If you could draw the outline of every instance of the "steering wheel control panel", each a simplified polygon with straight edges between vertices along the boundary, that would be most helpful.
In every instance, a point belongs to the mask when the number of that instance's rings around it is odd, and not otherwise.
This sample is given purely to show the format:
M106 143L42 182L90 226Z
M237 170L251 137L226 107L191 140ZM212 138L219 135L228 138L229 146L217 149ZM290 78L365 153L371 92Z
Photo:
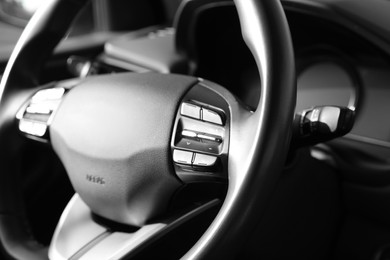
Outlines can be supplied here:
M176 142L176 146L187 149L192 149L207 153L218 154L220 153L225 129L222 123L222 112L215 112L215 110L205 109L201 106L194 103L185 102L181 104L180 114L181 118L177 131L178 131ZM214 120L205 120L202 115L203 109L213 113L214 118L206 118ZM188 111L187 106L194 110L196 110L200 113L195 117L194 111Z
M24 136L39 142L48 143L50 140L49 128L52 122L56 112L66 94L73 87L79 82L79 79L73 79L55 83L50 83L44 86L44 88L37 90L18 111L15 118L17 119L19 132Z
M19 122L18 127L19 127L19 131L29 138L44 142L47 142L49 139L48 131L47 130L52 120L54 114L62 100L62 98L66 91L66 89L62 87L52 88L44 89L40 90L34 94L27 104L24 105L18 112L16 116Z
M172 155L177 175L185 182L199 181L202 179L209 181L223 182L226 180L227 164L227 153L229 130L229 115L227 105L218 94L210 90L206 98L202 95L197 95L196 88L204 88L204 86L200 85L194 87L186 96L178 109L171 146L172 148Z

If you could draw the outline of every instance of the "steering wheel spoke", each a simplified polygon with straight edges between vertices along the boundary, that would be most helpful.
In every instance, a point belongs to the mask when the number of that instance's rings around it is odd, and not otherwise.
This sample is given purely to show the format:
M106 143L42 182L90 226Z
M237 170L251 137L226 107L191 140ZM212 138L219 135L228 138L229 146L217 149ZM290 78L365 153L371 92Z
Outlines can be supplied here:
M50 259L120 259L124 257L129 258L135 256L152 245L154 243L181 228L189 222L195 220L201 216L209 214L214 215L221 203L218 199L211 200L199 206L193 206L170 215L151 222L140 227L131 230L127 227L121 227L114 229L112 227L97 223L88 206L76 194L71 200L63 213L53 237L49 252Z

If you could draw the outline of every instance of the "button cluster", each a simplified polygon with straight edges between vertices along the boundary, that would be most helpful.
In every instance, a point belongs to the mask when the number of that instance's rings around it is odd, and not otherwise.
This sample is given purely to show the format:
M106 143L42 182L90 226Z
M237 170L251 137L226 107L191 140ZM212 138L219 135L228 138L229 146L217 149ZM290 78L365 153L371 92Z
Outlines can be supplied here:
M24 133L32 136L41 137L45 136L49 124L53 113L58 107L65 92L65 88L53 88L51 89L47 89L41 90L34 94L27 106L22 107L18 112L17 117L19 120L19 130Z
M201 106L186 102L184 102L181 107L181 115L208 122L213 123L219 125L223 125L223 120L221 115L215 111L209 109Z
M216 173L212 176L216 176L220 173L222 160L221 153L223 154L225 134L226 134L225 115L222 109L209 105L200 105L204 103L188 101L181 104L179 114L179 119L177 122L176 131L174 135L173 150L173 159L176 165L188 174L189 169L201 172L211 172Z
M196 167L205 167L210 168L216 165L217 161L217 157L209 155L187 151L179 150L175 149L173 153L173 158L174 162L179 164Z

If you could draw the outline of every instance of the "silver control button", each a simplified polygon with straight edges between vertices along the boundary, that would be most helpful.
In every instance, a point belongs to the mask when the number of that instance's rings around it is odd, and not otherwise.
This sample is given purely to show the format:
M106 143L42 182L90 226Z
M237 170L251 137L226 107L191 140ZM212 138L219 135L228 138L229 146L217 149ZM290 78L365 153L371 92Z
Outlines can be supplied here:
M218 136L214 136L205 134L199 134L201 133L197 134L197 138L202 139L200 140L204 140L220 143L222 142L222 138Z
M194 118L196 119L200 119L200 115L201 107L190 103L183 103L181 106L181 115L182 115Z
M214 166L216 164L217 158L218 157L213 156L196 153L195 152L195 157L193 162L193 166L210 167Z
M63 88L54 88L50 89L46 89L38 91L32 98L31 101L33 103L38 103L44 101L53 100L57 100L61 99L65 92L65 89Z
M221 116L217 113L211 110L203 108L202 111L202 119L205 121L220 125L223 125Z
M194 138L198 137L197 136L197 133L193 131L189 130L183 130L181 134L182 134L183 137Z
M178 163L183 164L191 165L192 163L193 152L184 151L180 150L174 150L173 154L173 158L174 162Z
M44 104L30 104L26 109L26 113L35 114L43 114L50 115L52 111L51 109Z
M36 122L28 121L22 119L19 123L19 130L22 132L32 135L40 137L44 136L46 132L47 128L46 124Z

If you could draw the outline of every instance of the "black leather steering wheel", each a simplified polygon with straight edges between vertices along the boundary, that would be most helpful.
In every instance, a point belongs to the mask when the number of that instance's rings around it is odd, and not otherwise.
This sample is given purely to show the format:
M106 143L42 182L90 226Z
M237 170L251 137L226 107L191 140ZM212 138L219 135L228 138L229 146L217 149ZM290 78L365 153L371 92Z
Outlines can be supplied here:
M9 257L19 259L48 259L48 249L39 245L29 233L20 192L17 159L25 141L20 132L32 139L50 142L66 169L78 195L64 215L69 214L73 207L83 207L106 219L128 225L142 227L155 217L164 215L172 196L187 182L212 182L222 179L228 182L228 191L220 211L208 229L184 257L190 259L224 259L233 258L248 234L261 219L284 164L289 146L296 94L293 49L287 22L279 0L234 0L239 15L243 36L257 63L261 79L259 85L261 96L256 111L251 111L243 105L228 91L217 84L190 76L128 73L94 77L88 79L58 82L47 86L39 86L38 79L42 66L66 32L73 19L87 0L53 0L38 10L24 31L12 54L1 81L0 95L0 171L2 178L0 189L0 239L2 252ZM183 147L180 143L182 138L212 140L214 147ZM215 175L210 176L211 170L195 163L199 158L214 159L219 165ZM86 254L89 248L72 252L72 258ZM177 151L185 156L190 155L190 162L177 159ZM42 117L25 117L29 114L47 115L42 126ZM207 112L209 116L217 116L217 122L206 118ZM59 236L62 231L58 229L55 236ZM130 256L129 251L120 256ZM60 256L51 252L51 257Z

